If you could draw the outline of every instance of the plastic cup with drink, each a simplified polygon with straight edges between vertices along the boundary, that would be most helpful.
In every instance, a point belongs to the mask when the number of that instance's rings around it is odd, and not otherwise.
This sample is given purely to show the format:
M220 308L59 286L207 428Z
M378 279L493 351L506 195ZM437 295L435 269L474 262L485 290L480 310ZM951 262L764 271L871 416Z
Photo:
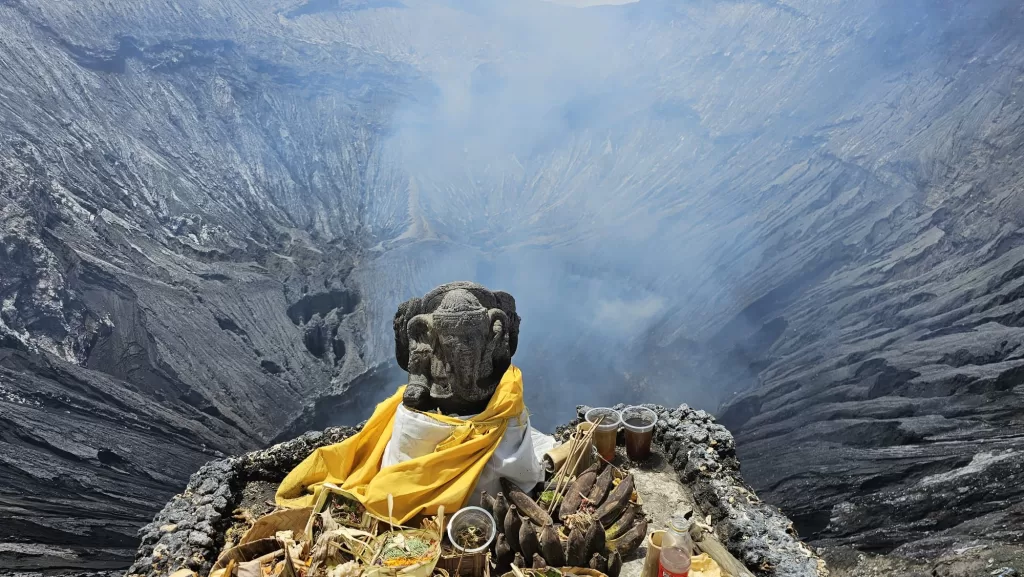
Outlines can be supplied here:
M657 415L653 410L639 406L631 406L622 410L621 416L625 433L625 440L627 455L631 461L642 461L650 456L654 428L657 421Z
M585 421L596 424L596 429L593 434L593 443L604 460L611 462L614 458L617 434L621 421L621 416L618 411L610 408L592 408L585 415Z

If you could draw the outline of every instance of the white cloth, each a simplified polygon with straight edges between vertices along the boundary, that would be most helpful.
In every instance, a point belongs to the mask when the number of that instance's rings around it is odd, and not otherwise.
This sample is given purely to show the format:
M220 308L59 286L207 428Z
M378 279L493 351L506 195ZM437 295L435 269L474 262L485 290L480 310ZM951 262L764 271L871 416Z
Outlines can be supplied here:
M492 496L501 491L499 477L507 478L528 491L546 477L540 457L554 445L553 438L537 431L530 426L528 413L524 411L517 421L510 422L501 441L482 472L469 504L479 505L481 491L486 491ZM454 427L436 420L424 414L407 409L404 405L399 405L395 415L392 436L386 447L381 466L386 467L434 452L437 445L449 436Z

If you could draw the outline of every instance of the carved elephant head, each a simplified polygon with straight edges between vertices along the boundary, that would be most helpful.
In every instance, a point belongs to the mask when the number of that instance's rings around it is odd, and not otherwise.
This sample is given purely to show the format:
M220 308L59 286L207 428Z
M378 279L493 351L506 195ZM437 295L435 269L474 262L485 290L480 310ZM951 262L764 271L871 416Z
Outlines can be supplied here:
M517 346L520 318L517 314L513 297L507 293L489 290L472 282L455 282L439 286L421 299L414 298L401 304L394 318L397 362L410 375L404 401L407 406L421 410L439 409L448 414L470 414L482 410L490 399L501 378L510 365Z

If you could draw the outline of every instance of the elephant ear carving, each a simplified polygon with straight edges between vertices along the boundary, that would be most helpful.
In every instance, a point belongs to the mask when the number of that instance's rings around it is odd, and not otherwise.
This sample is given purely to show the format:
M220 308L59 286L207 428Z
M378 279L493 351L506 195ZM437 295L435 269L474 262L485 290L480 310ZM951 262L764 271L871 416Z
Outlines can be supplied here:
M395 351L396 359L399 365L403 370L408 372L409 348L408 320L420 313L421 305L421 300L418 298L413 298L399 305L393 321L393 328L395 335Z
M510 294L502 291L494 291L493 294L497 302L497 308L499 308L504 312L508 319L507 331L509 336L509 357L514 356L517 349L520 323L521 319L516 312L516 305L514 297Z

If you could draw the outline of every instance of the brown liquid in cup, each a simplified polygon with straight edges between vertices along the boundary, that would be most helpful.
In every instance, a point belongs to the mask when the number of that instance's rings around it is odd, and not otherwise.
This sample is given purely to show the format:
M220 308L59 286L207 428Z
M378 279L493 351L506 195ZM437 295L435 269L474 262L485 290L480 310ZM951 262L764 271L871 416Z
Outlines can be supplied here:
M636 432L632 431L627 427L625 430L625 440L627 455L630 460L638 461L645 459L650 456L653 433L653 427L649 430L645 432ZM639 418L632 418L625 421L625 424L634 427L643 427L649 425L649 421Z
M594 432L593 441L594 445L603 459L610 461L614 460L617 433L616 429L603 431L599 428Z

